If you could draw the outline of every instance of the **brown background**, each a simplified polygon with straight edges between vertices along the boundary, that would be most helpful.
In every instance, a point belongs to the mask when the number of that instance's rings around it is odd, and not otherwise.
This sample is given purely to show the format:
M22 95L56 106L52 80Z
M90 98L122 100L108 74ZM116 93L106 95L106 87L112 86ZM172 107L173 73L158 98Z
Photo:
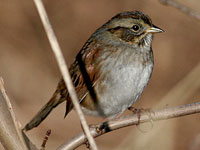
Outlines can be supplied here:
M156 0L103 0L99 1L95 0L82 0L76 1L64 0L50 1L45 0L44 3L64 54L66 61L69 66L73 59L84 43L95 30L118 12L130 10L137 10L142 11L149 15L152 19L154 24L165 30L165 33L157 34L153 41L153 45L155 60L155 66L151 80L139 101L134 105L138 108L149 108L173 106L200 101L200 84L193 88L193 84L187 86L184 83L184 79L199 62L200 56L200 22L186 15L174 8L165 6L161 4ZM23 127L46 102L51 96L54 91L61 76L54 56L52 52L35 7L32 1L23 0L19 1L1 0L0 11L0 76L3 77L8 95L14 107L18 119L21 123ZM200 119L199 115L194 115L175 119L153 123L153 127L149 124L139 126L138 128L134 126L122 129L105 135L96 139L99 148L105 150L113 149L156 150L160 149L165 150L188 149L193 150L200 149ZM66 119L63 119L66 104L62 104L38 127L29 132L28 135L35 144L40 147L42 140L47 129L52 128L52 133L47 145L47 150L52 150L81 131L79 119L73 110ZM179 0L181 3L190 7L200 13L200 4L199 0ZM86 117L89 123L97 123L104 120L90 117ZM183 90L177 94L176 92L179 87ZM197 80L200 74L196 74ZM84 145L79 149L85 149ZM184 89L180 87L185 86L187 87ZM126 114L131 114L127 110ZM173 89L175 93L171 92Z

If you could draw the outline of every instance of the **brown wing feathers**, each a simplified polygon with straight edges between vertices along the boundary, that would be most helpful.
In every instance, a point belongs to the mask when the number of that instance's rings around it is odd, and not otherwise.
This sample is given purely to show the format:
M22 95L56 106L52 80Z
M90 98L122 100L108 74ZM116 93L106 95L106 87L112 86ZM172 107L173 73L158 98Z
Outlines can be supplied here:
M97 78L97 76L95 76L95 69L93 65L93 59L95 59L95 55L99 49L94 45L93 45L95 42L88 40L84 46L83 47L83 48L77 56L76 60L74 62L70 67L70 73L72 78L73 84L74 82L75 87L79 100L83 100L82 99L88 91L86 85L84 81L83 76L80 70L79 62L77 60L79 55L80 56L81 56L81 60L86 70L91 82L92 87ZM69 95L63 79L62 78L58 84L57 88L52 97L46 105L42 107L42 108L33 118L23 129L27 131L33 128L38 126L48 115L55 107L66 100L66 111L65 116L72 110L73 106L71 99ZM84 55L83 57L82 55L83 53Z

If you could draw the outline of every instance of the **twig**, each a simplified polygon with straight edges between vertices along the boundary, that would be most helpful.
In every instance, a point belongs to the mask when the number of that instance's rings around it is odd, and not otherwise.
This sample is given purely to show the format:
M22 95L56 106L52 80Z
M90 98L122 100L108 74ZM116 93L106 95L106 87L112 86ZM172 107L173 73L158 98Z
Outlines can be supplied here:
M47 130L47 131L43 140L43 142L41 146L40 150L45 150L45 147L49 137L51 133L51 129Z
M17 149L18 150L25 150L26 148L25 144L20 133L20 130L14 113L9 99L5 92L5 90L3 86L3 80L4 79L0 78L0 141L2 144L5 150Z
M96 150L97 150L97 147L95 142L93 138L90 133L89 128L87 124L86 120L81 109L77 96L70 76L69 71L66 64L63 56L59 45L57 40L50 23L46 12L42 2L41 0L34 0L34 2L41 18L42 22L46 32L48 38L53 51L55 55L64 80L67 87L68 91L70 95L74 106L80 118L84 131L85 132L91 147L91 149Z
M140 118L140 123L144 123L150 121L156 121L168 119L177 117L189 115L197 113L200 113L200 102L195 103L179 106L170 108L166 108L158 110L154 110L146 111L142 112ZM117 129L118 129L132 125L137 125L138 121L138 117L137 114L134 114L134 115L123 117L125 118L120 118L116 120L105 122L101 124L93 126L90 130L92 136L97 137L101 135ZM73 138L69 141L65 143L58 148L58 150L69 150L74 149L78 147L82 144L86 142L87 140L84 134L85 133L80 133L80 134Z
M189 8L185 6L184 6L181 4L173 0L159 0L162 4L167 5L169 5L178 9L184 13L199 20L200 20L200 14Z

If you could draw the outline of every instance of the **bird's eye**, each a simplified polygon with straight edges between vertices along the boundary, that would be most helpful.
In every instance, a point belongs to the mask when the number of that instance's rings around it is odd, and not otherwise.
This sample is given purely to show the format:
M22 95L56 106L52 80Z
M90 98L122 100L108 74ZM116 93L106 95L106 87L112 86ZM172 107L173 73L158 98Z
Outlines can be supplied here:
M133 25L132 29L135 31L138 31L140 28L140 26L138 25Z

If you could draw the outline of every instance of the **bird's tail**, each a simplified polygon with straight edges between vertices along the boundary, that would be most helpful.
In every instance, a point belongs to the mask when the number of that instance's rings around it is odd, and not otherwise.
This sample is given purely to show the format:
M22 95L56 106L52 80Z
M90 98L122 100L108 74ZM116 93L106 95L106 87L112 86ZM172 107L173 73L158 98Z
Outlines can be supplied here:
M56 90L56 91L52 97L47 104L43 106L41 110L35 115L31 121L27 124L26 125L23 130L27 131L32 129L33 128L38 126L48 115L53 109L54 108L58 105L66 100L66 94L65 97L62 97L62 95L60 91Z

